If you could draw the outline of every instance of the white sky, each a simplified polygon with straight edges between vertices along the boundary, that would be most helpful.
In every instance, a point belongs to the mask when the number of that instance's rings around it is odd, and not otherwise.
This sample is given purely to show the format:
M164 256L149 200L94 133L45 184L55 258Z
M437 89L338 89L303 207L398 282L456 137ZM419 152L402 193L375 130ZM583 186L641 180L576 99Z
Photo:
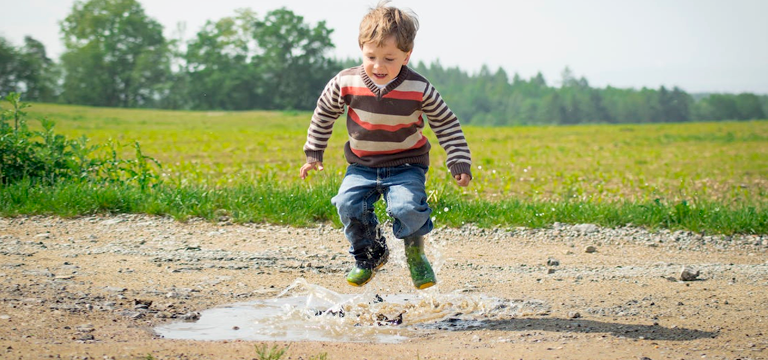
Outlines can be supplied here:
M480 0L471 1L395 0L392 5L409 8L418 14L421 25L412 60L429 62L439 59L443 66L457 66L474 74L484 63L494 70L501 66L511 75L517 73L527 79L541 70L550 85L559 85L560 73L568 65L578 77L585 76L592 86L641 87L678 86L689 92L751 92L768 94L768 0L514 0L510 1ZM261 15L284 6L314 25L322 19L334 30L333 39L336 49L329 55L339 57L360 57L356 41L359 20L377 0L274 0L270 1L248 0L140 0L147 14L165 26L166 36L173 36L179 22L186 22L185 38L191 38L207 20L215 20L235 14L235 9L249 7ZM0 0L0 34L19 47L27 34L44 43L51 57L58 58L63 49L59 33L59 23L71 10L74 0Z

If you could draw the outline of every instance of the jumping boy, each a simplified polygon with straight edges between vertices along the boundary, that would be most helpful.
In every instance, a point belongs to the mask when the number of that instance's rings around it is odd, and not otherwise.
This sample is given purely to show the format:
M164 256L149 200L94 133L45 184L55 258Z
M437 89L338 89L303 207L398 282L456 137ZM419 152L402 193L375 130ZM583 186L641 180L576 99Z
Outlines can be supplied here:
M469 148L457 118L428 80L407 67L411 55L419 22L415 15L387 5L388 0L383 0L366 15L360 24L359 43L363 58L363 65L344 70L330 80L319 99L308 130L307 140L303 148L307 160L300 170L300 177L305 180L310 170L323 171L323 155L331 135L334 122L348 109L347 124L349 140L345 145L344 154L349 165L338 193L331 201L336 206L356 263L345 279L352 286L364 286L388 260L389 251L374 211L374 203L384 196L388 215L393 218L393 234L404 241L407 262L414 285L421 290L436 284L436 277L424 253L424 238L433 228L425 187L431 145L422 133L425 115L440 144L447 153L447 166L459 186L467 187L471 179L471 160Z

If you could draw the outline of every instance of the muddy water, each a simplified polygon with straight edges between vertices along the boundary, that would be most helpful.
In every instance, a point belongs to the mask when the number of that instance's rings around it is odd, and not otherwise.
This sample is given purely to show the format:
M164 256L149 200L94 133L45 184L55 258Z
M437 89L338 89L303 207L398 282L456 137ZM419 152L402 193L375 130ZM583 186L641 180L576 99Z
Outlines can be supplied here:
M548 312L548 308L544 303L537 301L510 300L460 292L441 294L436 291L421 291L417 293L392 295L366 293L353 295L337 293L302 279L298 279L276 298L229 305L203 311L199 320L195 322L178 322L156 327L156 333L168 339L206 340L303 341L323 341L395 343L429 331L458 330L481 326L484 321L507 319L529 314L540 314Z

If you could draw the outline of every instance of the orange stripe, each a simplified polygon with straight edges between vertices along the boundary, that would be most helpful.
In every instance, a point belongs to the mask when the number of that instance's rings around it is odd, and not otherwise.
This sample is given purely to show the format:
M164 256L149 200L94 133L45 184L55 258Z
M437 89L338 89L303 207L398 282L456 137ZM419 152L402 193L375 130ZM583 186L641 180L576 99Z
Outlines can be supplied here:
M392 90L382 98L392 98L396 99L405 100L422 101L423 97L422 92Z
M354 87L351 86L347 87L342 87L341 90L341 95L342 97L347 95L362 96L375 96L371 91L371 90L366 87Z
M351 108L349 108L349 117L356 123L367 130L382 130L392 132L396 131L401 129L410 127L414 125L419 126L422 124L422 117L420 116L416 122L395 125L375 124L370 123L364 121L360 119L358 114Z
M427 138L422 135L422 138L413 146L409 148L403 149L392 150L384 151L367 151L363 150L355 149L350 146L352 152L359 157L392 154L397 153L409 150L418 148L422 146L427 142Z

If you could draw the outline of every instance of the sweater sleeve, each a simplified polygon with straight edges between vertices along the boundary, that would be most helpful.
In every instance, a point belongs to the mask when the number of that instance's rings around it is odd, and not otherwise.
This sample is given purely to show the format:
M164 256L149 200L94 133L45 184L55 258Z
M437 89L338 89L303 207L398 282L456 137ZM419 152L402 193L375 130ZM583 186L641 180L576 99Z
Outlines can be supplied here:
M313 113L307 135L307 139L303 147L306 157L306 163L323 162L323 155L332 134L333 126L335 122L344 112L344 105L339 84L340 78L340 74L329 81L318 100L316 108Z
M469 148L458 119L454 113L450 110L438 92L432 85L428 83L423 95L422 106L422 111L427 115L428 121L437 138L439 143L445 150L447 154L446 164L454 177L455 176L464 173L471 176L471 157Z

